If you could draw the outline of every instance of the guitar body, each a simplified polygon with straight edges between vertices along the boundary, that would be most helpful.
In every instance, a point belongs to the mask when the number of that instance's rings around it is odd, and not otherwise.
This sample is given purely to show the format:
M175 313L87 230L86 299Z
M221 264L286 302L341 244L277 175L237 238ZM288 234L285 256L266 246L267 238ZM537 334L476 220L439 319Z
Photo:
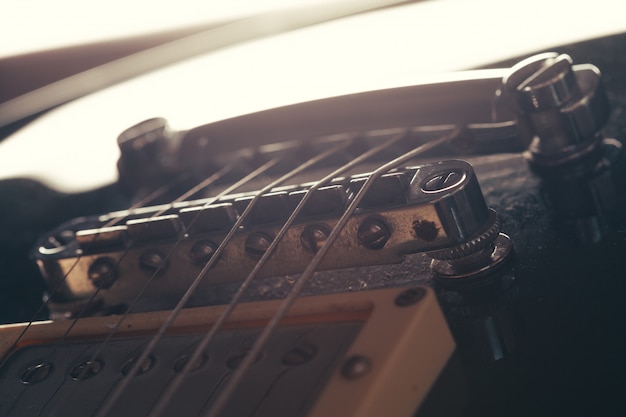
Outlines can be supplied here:
M450 402L459 402L454 411L463 416L528 416L625 415L623 389L626 384L626 369L623 295L626 291L626 213L622 210L611 225L598 228L600 235L585 234L558 208L563 205L549 196L551 183L531 168L519 149L464 155L458 147L428 153L422 163L445 159L465 159L472 165L487 205L499 214L501 228L513 241L514 253L499 273L507 288L496 296L459 301L458 293L433 280L432 259L421 252L405 256L402 262L363 265L338 269L329 268L315 275L286 322L298 329L286 337L292 343L314 323L322 338L334 339L333 330L345 338L324 365L332 369L301 390L315 390L316 396L303 396L307 415L408 415L432 393L421 412L437 414ZM51 293L31 256L37 240L58 225L75 218L125 209L134 202L122 185L116 184L77 194L61 194L33 180L12 179L0 181L0 214L2 219L0 317L3 323L16 323L64 316L57 299L38 311L43 295ZM64 350L84 359L107 334L107 330L123 311L105 311L113 316L83 318L65 341L57 342L77 312L68 307L67 320L32 326L16 346L12 345L26 325L11 325L0 329L0 357L14 352L0 372L0 411L0 415L27 415L29 408L21 403L14 407L13 399L31 402L41 409L46 401L60 415L88 415L98 408L91 402L67 414L55 400L55 388L95 380L69 381L75 361L68 359L54 369L54 388L45 381L32 385L40 394L28 394L20 381L29 363L34 364L50 350L62 358ZM600 68L613 113L601 134L621 141L626 130L626 75L623 71L626 37L620 35L557 48L580 62L591 62ZM244 329L237 337L240 345L264 326L294 283L293 272L265 277L251 286L245 301L225 327L224 334ZM236 291L239 280L202 288L202 300L192 309L184 310L166 339L175 353L185 352L211 324ZM131 314L114 340L117 355L103 373L109 373L98 389L111 390L122 378L124 364L166 320L166 313L145 311ZM362 354L381 367L368 376L368 388L343 387L350 378L341 379L343 359ZM401 291L418 286L428 287L426 300L414 307L425 310L426 318L391 305ZM146 401L157 401L169 378L161 367ZM222 134L232 127L244 138L246 127L228 121L206 127ZM341 99L329 99L320 108L332 108L325 117L341 118ZM390 331L383 349L370 353L383 329ZM313 105L285 109L306 120ZM275 136L276 122L269 120L259 140ZM194 413L203 412L205 403L193 395ZM390 101L407 93L411 88L387 92ZM257 415L247 409L240 414L233 402L228 415ZM323 129L341 130L330 123L311 136L335 133ZM375 118L368 118L361 130L377 128ZM275 404L259 415L274 415L281 402ZM126 415L144 415L150 409L138 407ZM172 370L178 356L163 354ZM275 357L281 357L283 347L269 345ZM389 399L372 405L368 401L370 395ZM231 349L224 335L217 351ZM357 322L356 330L336 327ZM416 337L408 342L402 337L408 331ZM401 393L411 383L418 387ZM223 152L235 144L226 141ZM140 383L130 392L142 392ZM288 388L277 391L289 397ZM508 67L515 60L494 67ZM391 365L388 358L401 358ZM99 404L104 396L92 399ZM433 341L424 345L416 340ZM259 393L250 394L258 401Z

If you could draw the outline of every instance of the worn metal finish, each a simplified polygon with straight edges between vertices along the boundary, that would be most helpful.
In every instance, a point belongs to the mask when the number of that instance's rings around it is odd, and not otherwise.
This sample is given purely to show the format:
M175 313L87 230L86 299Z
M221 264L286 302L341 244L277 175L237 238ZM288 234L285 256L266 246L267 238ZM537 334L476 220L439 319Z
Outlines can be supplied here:
M90 298L98 288L105 289L96 295L103 310L130 303L134 296L150 280L147 296L142 298L136 307L137 311L165 308L171 305L209 259L226 232L210 225L214 218L232 218L240 213L235 202L249 198L234 196L221 198L215 210L204 200L198 200L179 209L173 208L166 215L150 218L151 213L160 212L159 207L145 209L125 223L126 230L105 228L105 246L96 244L98 229L82 230L81 225L107 221L114 214L95 219L81 220L61 226L80 237L52 255L40 250L37 255L39 264L52 285L60 285L53 303L55 311L64 311L63 303L56 300L78 300ZM373 208L374 197L351 218L320 267L324 270L400 262L406 254L431 251L457 246L487 227L490 216L471 166L463 161L448 161L401 170L383 178L382 184L405 184L401 200L392 196L398 193L383 186L378 188L384 197ZM280 227L273 219L264 214L255 217L237 232L203 282L205 288L216 283L235 282L246 276L266 250ZM260 278L300 273L325 239L324 229L331 230L337 221L336 208L327 205L329 212L317 216L305 215L302 220L293 225L279 244L274 255L261 271ZM422 186L434 177L449 172L459 173L453 183L438 190L425 191ZM286 192L271 192L258 213L281 212L271 209L272 205L283 207L286 203ZM343 187L360 186L361 175L336 179L336 185ZM97 278L104 273L96 268L105 261L110 278L104 281ZM300 194L308 188L299 185L291 194ZM351 194L340 191L346 197L336 201L350 202ZM71 311L81 304L68 304ZM328 197L329 188L321 192ZM124 241L115 245L121 235ZM387 201L385 208L380 205L381 201ZM263 217L268 223L259 223ZM193 228L193 233L183 232ZM375 187L371 194L378 194Z
M513 355L505 355L497 364L487 364L471 355L463 355L464 376L471 395L466 415L496 416L561 415L624 415L622 393L626 375L624 357L626 340L619 330L623 324L625 245L623 227L611 226L604 238L591 245L580 245L570 238L572 226L563 227L558 220L564 217L552 201L548 203L540 180L519 154L472 157L468 159L475 168L488 205L498 210L504 228L515 241L516 256L511 266L518 287L518 306L506 299L495 306L476 301L477 319L469 322L449 316L453 329L482 322L499 330L508 325L499 318L498 308L515 309L522 317L522 338ZM27 254L38 235L71 217L126 207L116 188L111 187L75 196L59 195L31 180L2 181L2 212L7 217L6 234L2 236L5 289L2 293L2 318L5 322L28 320L36 310L44 289L36 270L29 267ZM305 295L422 284L433 285L428 266L430 259L422 255L410 255L403 263L321 272L305 291ZM602 133L622 140L626 127L626 110L625 37L621 35L560 48L579 62L594 62L600 67L612 107L612 116ZM244 299L255 300L284 296L296 278L289 276L258 280ZM460 106L436 108L434 114L466 114L468 92L454 85L446 99ZM203 302L216 303L226 302L236 289L236 284L229 283L202 291ZM409 91L408 96L440 100L441 85L423 94ZM236 119L214 136L229 138L229 128L241 125ZM489 150L503 142L502 137L490 134ZM462 331L456 334L462 353L468 341ZM390 108L375 97L369 101L378 108ZM286 117L275 117L276 125L282 128L285 122ZM475 88L482 92L493 86L494 82ZM256 134L259 126L241 124ZM301 130L299 126L284 135L289 137ZM265 122L267 114L260 114L253 117ZM594 181L601 186L608 179L601 177ZM493 65L499 67L510 66L515 61ZM354 108L339 102L337 109ZM453 150L445 149L441 154L452 155ZM278 128L266 135L275 138ZM332 109L339 119L344 113ZM396 98L397 90L387 97ZM353 127L357 117L349 120ZM432 116L427 112L424 123ZM447 300L447 292L440 299Z

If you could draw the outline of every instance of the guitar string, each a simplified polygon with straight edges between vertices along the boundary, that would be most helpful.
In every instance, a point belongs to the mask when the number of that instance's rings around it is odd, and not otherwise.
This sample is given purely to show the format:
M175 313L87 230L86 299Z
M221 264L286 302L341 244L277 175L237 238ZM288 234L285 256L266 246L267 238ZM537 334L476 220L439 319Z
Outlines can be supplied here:
M199 185L195 187L180 198L175 201L181 201L185 199L189 196L192 195L200 189L201 189L203 184L199 184ZM152 216L156 216L162 214L166 209L161 210L163 211L157 212L159 213ZM117 220L113 219L112 222L116 221ZM189 362L193 363L193 360ZM110 223L106 225L110 225ZM339 174L334 174L337 175ZM279 240L278 238L277 241Z
M150 341L134 365L121 383L113 392L109 398L100 407L95 416L106 416L138 371L151 352L178 315L182 310L195 290L209 270L219 258L222 252L252 210L263 194L306 170L314 165L335 154L348 146L353 141L349 140L341 143L313 157L267 185L260 190L254 193L254 196L217 248L210 259L201 270L178 303L170 313L156 334Z
M92 304L102 289L98 287L95 292L90 297L86 303L73 320L60 338L56 341L51 353L47 356L49 362L54 357L62 345L64 341L81 318ZM206 187L218 180L232 169L230 166L226 166L203 181L199 184L193 187L190 191L196 192L200 191L201 185ZM165 186L158 189L148 196L152 198L158 198L164 192L168 191L172 186L181 181L179 177ZM117 261L114 267L119 265L128 253L132 245L131 243L125 250ZM111 226L128 217L128 215L110 220L105 226ZM129 211L145 206L147 202L143 200L133 205ZM79 373L79 378L83 377L89 370L88 365ZM37 415L41 414L52 397L44 404L42 408ZM101 233L96 233L94 240L98 239ZM79 256L73 265L76 265L80 260L81 256ZM71 271L64 275L63 280L64 282ZM184 197L188 195L189 191L182 195ZM149 217L156 217L156 213ZM176 203L180 197L175 200ZM159 272L157 270L154 275ZM154 276L150 278L154 279Z
M51 362L51 360L56 354L69 334L88 309L102 289L98 287L67 328L62 336L57 340L52 348L52 352L48 354L47 361ZM192 191L192 195L218 180L231 170L232 166L226 166L203 181L181 196L184 198ZM166 185L163 186L151 193L144 199L133 205L129 211L145 206L150 199L156 199L182 180L180 176ZM114 225L118 222L128 217L128 215L112 219L104 225L105 227ZM131 243L125 250L117 261L114 267L119 265L128 253L132 245ZM89 367L85 366L77 378L84 378L85 374L89 371ZM43 411L48 403L53 399L52 395L44 404L37 414L38 417ZM81 260L80 254L72 265L75 266ZM70 269L63 277L62 282L64 282L71 271ZM170 206L179 201L182 197L178 197ZM99 238L100 234L99 232L94 236L94 240ZM64 384L65 380L57 389L58 392ZM157 269L151 279L158 273ZM55 409L51 415L59 411ZM23 388L22 393L26 390L27 386ZM156 217L157 213L149 217ZM90 363L94 363L92 358ZM14 404L18 403L17 399ZM10 408L9 413L13 407Z
M138 368L142 362L142 359L145 360L146 359L156 343L162 336L166 327L170 327L166 321L165 326L161 326L161 331L154 337L152 341L153 346L149 347L144 353L144 358L141 358L137 361L136 367ZM102 411L96 415L106 415L106 414L112 405L117 399L125 388L125 386L120 386L114 395L114 396L110 398L108 402L103 405L103 409L99 410ZM195 289L195 285L192 285L188 290L186 295L190 295ZM185 299L189 297L185 297L179 305L182 308L186 302ZM428 131L433 131L433 128L425 128L421 130ZM213 256L212 260L216 259L217 251ZM130 383L130 379L126 379L127 383L123 385L127 385ZM211 265L208 265L204 267L207 271ZM266 192L263 189L256 197L260 196L262 192ZM447 130L451 130L449 126L446 126ZM230 231L234 233L235 229L234 228ZM201 272L201 276L197 277L200 278L204 274ZM172 316L169 317L173 322ZM212 264L211 260L208 264ZM252 208L249 205L248 208ZM244 215L248 214L244 212ZM437 127L440 129L442 127Z
M151 276L147 282L120 318L114 325L103 342L88 361L88 363L93 363L97 358L101 351L117 331L125 319L158 274L159 270L158 268ZM251 180L274 166L279 160L273 159L256 169L215 196L211 198L205 203L204 207L207 207L225 195L233 191L247 183ZM184 198L194 194L201 189L200 185L206 187L220 178L233 167L227 166L221 170L209 177L174 201L173 203L169 204L169 208L173 207L175 202L182 201ZM179 239L163 260L162 264L166 263L180 242ZM78 380L84 377L89 370L89 366L85 366L78 376ZM56 406L49 414L51 417L57 413L59 405L64 401L58 401ZM199 212L191 221L189 227L193 224L199 215ZM127 254L131 247L127 247L121 258ZM66 397L70 397L76 388L75 387ZM152 218L157 216L158 211L150 217ZM120 259L116 265L120 263Z
M78 264L81 258L80 254L59 281L54 286L38 309L31 317L26 325L18 335L16 339L6 351L7 353L0 363L0 368L1 370L10 356L8 353L13 351L31 327L41 313L49 304L54 296L60 289L65 282L67 278L72 272ZM178 178L165 185L163 185L132 205L126 210L130 211L145 206L158 198L164 194L174 185L180 180ZM113 218L102 227L112 227L124 218ZM98 235L93 238L97 239Z
M226 405L239 385L247 371L266 344L301 292L304 287L316 270L333 243L337 238L367 192L378 178L391 169L431 149L449 141L459 135L461 129L455 128L453 132L419 146L399 157L377 168L367 179L361 188L356 194L348 207L332 230L327 239L300 276L269 322L258 337L252 347L247 353L245 357L233 373L211 407L204 417L217 417Z
M139 201L130 206L127 210L131 216L134 211L143 207L144 207L163 195L176 185L183 181L187 176L185 175L179 175L168 183L158 188ZM100 228L105 228L114 226L127 217L126 215L122 217L116 217L111 219ZM95 238L97 238L98 234Z
M183 368L172 381L167 389L159 398L149 415L151 417L159 417L196 362L213 339L219 330L238 304L241 298L252 282L273 254L282 239L310 199L317 190L339 176L356 167L368 159L404 139L404 135L396 135L390 139L368 150L319 180L308 189L303 197L282 226L263 255L239 287L226 308L222 312L210 329L196 346L194 351Z
M52 359L56 353L73 329L88 310L102 290L102 287L98 287L75 317L62 335L55 343L50 354L47 356ZM126 247L122 254L117 260L113 268L117 268L128 254L133 245L132 243ZM228 166L209 177L215 181L227 173L231 168ZM158 273L160 269L157 269L150 278L148 282L151 282ZM96 238L100 235L97 233ZM150 217L157 217L154 215Z
M0 369L2 369L11 355L10 354L18 345L32 326L41 311L48 306L56 292L61 288L66 281L68 277L79 263L83 255L79 255L63 276L57 283L37 311L18 335L16 339L6 351L7 353L0 364ZM181 176L180 176L163 185L132 205L126 210L131 211L143 207L160 197L181 181ZM27 386L24 387L13 402L13 406L7 411L7 415L19 402L19 400L26 390ZM113 226L126 217L120 217L112 219L102 227L108 227ZM99 234L94 237L94 240L98 238ZM42 363L47 361L43 360Z
M280 158L276 158L271 160L259 168L253 171L237 182L233 184L213 198L209 199L205 206L206 207L225 195L233 191L242 186L269 169L279 162ZM158 268L150 279L142 289L133 302L122 316L120 320L115 324L104 342L108 342L119 328L123 321L130 312L132 308L137 302L141 296L147 289L158 273ZM180 242L178 241L163 260L163 263L167 262L169 257ZM85 367L79 375L79 379L85 375L89 371L89 367ZM92 363L97 357L103 347L102 345L99 350L92 357L89 362ZM50 414L50 416L54 415L58 411L58 407L61 402L57 402L57 407L54 408ZM189 227L193 224L199 215L199 213L191 220ZM198 187L196 186L190 191L196 191L190 194L196 193ZM125 256L128 250L128 248L125 253L121 256ZM184 195L189 196L189 191ZM206 184L206 180L202 182Z
M158 211L150 217L156 217L160 216L166 212L170 209L174 207L175 204L186 200L203 189L207 188L209 186L225 175L225 174L233 169L232 165L227 165L223 169L207 178L181 195L166 207ZM205 206L210 205L218 199L227 194L222 191L221 195L210 199L208 203L205 203ZM195 222L195 217L192 221L192 223Z

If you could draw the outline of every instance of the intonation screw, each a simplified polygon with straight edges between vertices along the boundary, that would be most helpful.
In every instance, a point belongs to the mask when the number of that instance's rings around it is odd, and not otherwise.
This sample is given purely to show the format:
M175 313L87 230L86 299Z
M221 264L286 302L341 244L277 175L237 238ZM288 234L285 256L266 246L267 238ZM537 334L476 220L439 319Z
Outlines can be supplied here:
M212 242L205 240L200 240L194 244L190 250L189 256L192 262L196 265L204 265L211 259L217 248L217 246Z
M35 384L42 381L48 377L52 372L54 368L52 364L44 361L39 363L35 365L30 366L22 375L20 379L21 383L25 385L30 385Z
M453 187L459 183L464 179L464 173L457 171L451 171L449 172L444 172L438 173L431 177L425 180L422 185L422 190L426 192L436 192L444 190Z
M359 241L365 248L372 250L378 250L382 249L390 238L391 233L387 225L379 219L366 219L359 228L357 234Z
M303 231L300 238L302 246L309 251L313 253L317 253L317 252L327 239L329 234L329 230L327 226L322 224L312 224L306 226Z
M354 379L359 378L368 373L371 369L372 365L370 359L366 357L359 355L353 355L346 360L342 366L341 373L344 378L350 379Z
M259 260L267 250L271 244L273 240L270 236L265 233L259 232L254 232L247 237L245 244L245 250L248 255L255 260Z
M107 257L103 257L95 260L90 266L88 270L88 277L95 287L105 289L110 287L115 281L117 277L116 262L111 258Z
M154 249L151 249L146 251L141 254L139 260L139 264L140 268L149 273L162 272L167 268L166 258L162 253Z

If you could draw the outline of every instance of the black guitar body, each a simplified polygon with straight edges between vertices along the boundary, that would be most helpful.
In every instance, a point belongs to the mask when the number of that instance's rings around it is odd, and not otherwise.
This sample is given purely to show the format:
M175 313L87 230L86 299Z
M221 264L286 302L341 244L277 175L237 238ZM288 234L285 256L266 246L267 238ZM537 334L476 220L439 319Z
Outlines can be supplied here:
M457 352L422 411L440 415L457 412L464 416L626 416L626 316L624 300L626 289L626 211L619 212L594 232L583 232L566 208L573 203L559 201L550 190L550 183L531 170L521 152L489 155L451 156L469 161L475 170L487 204L497 212L501 220L502 230L513 240L515 256L503 272L508 288L496 297L473 300L469 306L459 301L453 293L436 285L429 268L430 259L423 255L411 255L402 263L324 273L307 291L326 293L424 284L436 287L458 345ZM46 292L46 285L31 257L34 244L40 236L69 219L123 209L131 204L131 197L117 184L75 195L60 194L32 180L13 179L0 182L0 323L30 321ZM618 35L554 49L572 56L575 62L591 62L601 70L612 111L602 136L624 142L626 129L626 35ZM274 282L269 292L257 290L253 298L280 297L286 289ZM222 295L231 294L234 286L226 284ZM511 66L512 62L493 64L494 68ZM46 319L48 311L41 311L38 318ZM217 304L221 301L217 295L209 303Z

